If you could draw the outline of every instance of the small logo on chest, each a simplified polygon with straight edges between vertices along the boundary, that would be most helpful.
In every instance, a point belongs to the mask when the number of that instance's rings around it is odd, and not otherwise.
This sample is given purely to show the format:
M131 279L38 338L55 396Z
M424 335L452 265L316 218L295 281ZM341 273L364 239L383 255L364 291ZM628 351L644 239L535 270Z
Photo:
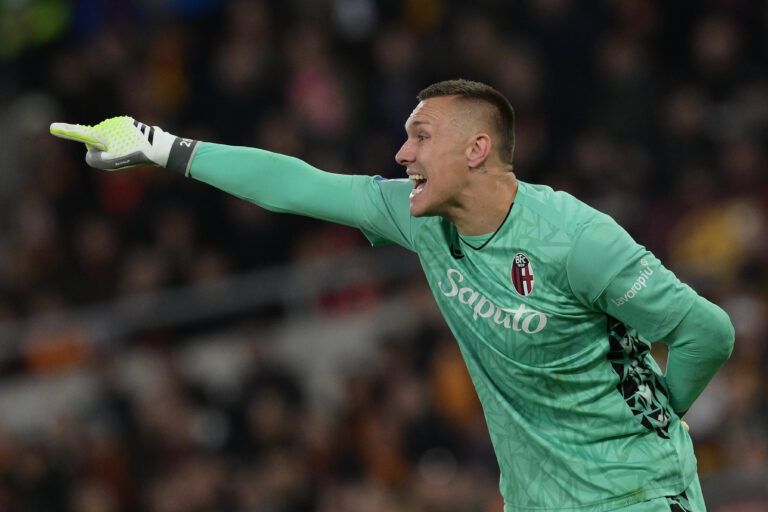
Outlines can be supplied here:
M534 284L534 273L532 265L528 257L522 253L517 253L514 258L511 268L511 280L517 292L522 296L527 296L532 292Z

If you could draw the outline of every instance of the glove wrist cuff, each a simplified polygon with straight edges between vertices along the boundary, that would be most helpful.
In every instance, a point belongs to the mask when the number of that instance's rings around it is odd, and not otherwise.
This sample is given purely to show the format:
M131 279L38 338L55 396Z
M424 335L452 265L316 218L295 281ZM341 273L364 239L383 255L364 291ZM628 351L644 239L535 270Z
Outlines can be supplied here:
M199 146L200 142L192 139L187 138L175 137L171 147L165 167L180 173L185 176L189 176L189 172L193 158Z

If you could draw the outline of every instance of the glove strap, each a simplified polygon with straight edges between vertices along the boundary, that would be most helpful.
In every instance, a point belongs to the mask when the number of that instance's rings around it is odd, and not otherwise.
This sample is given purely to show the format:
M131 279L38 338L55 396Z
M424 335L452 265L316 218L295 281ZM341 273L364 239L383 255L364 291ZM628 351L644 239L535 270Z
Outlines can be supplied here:
M168 159L165 167L174 170L188 178L192 161L201 141L186 138L176 137L171 147Z

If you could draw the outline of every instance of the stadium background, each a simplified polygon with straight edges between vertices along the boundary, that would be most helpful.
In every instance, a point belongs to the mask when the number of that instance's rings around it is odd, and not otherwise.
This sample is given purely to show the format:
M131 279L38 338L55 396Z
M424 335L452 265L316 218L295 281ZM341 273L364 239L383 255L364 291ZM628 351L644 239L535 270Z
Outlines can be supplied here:
M739 0L665 2L645 0L577 2L571 0L479 1L421 0L231 1L209 0L5 0L0 9L0 510L89 512L330 511L500 511L496 464L476 399L453 341L433 304L413 257L400 249L373 249L353 230L293 216L279 216L158 168L106 174L85 167L82 147L55 139L46 132L50 121L90 123L125 113L179 135L293 154L327 171L402 176L393 156L403 139L403 124L420 89L433 81L461 77L486 81L507 94L517 111L516 172L521 179L565 189L613 216L689 283L730 312L738 334L734 354L688 415L711 511L768 510L768 349L766 344L768 253L768 2Z

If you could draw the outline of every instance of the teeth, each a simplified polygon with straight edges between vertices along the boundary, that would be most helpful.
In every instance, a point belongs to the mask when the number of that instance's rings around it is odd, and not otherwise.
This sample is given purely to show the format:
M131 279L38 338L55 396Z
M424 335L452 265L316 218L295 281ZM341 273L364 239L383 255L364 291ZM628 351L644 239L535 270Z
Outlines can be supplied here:
M414 183L414 187L413 191L412 191L409 196L411 200L417 195L421 193L425 184L427 180L423 175L418 174L408 175L408 179Z

